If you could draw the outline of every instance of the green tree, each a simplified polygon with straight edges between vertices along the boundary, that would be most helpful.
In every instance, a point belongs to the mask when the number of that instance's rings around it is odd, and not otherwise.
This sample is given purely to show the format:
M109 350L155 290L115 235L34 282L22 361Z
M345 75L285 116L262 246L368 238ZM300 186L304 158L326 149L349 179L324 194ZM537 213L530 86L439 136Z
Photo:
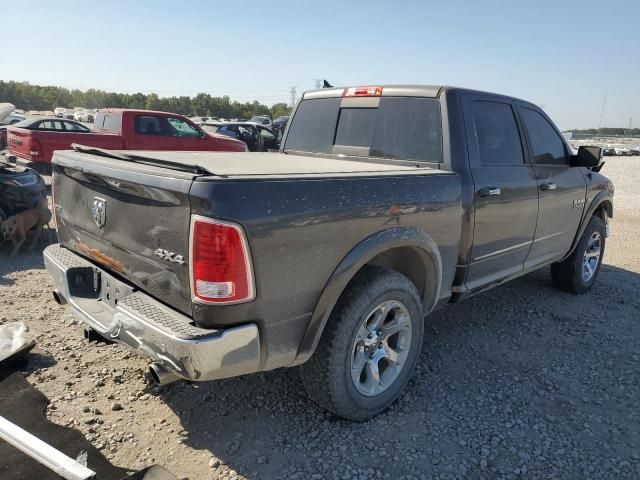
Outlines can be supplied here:
M8 102L26 110L52 110L57 107L70 108L76 107L97 108L128 108L161 110L185 115L216 116L226 118L248 118L254 115L260 115L271 114L274 118L278 116L288 114L289 110L284 103L277 104L270 108L258 101L248 102L231 101L230 96L214 97L206 93L200 93L193 97L184 96L176 97L159 97L156 93L145 94L141 93L127 94L91 89L84 91L77 89L70 90L62 87L32 85L26 82L6 81L0 80L0 102Z
M290 115L291 111L290 107L285 103L277 103L272 106L270 110L272 118L274 119L281 116L286 116Z

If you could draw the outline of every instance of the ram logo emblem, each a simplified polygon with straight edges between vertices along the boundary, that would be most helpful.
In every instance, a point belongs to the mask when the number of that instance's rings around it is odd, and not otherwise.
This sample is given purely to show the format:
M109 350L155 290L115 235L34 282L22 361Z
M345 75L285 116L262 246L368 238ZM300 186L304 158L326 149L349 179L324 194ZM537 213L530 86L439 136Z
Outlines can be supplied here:
M106 200L95 196L91 210L93 220L97 227L101 229L104 227L106 220Z

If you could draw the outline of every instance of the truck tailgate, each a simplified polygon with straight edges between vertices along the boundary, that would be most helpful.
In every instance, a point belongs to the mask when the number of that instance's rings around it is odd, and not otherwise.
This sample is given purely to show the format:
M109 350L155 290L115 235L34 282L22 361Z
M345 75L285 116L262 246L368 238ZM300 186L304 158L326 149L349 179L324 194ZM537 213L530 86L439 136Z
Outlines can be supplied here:
M190 217L189 191L195 174L64 150L54 155L52 184L59 240L62 245L89 259L114 275L126 281L159 300L191 316L191 298L188 262ZM118 292L112 292L117 299Z
M50 163L54 151L70 149L73 143L77 143L97 147L113 149L123 149L123 141L120 135L76 132L41 131L10 127L8 131L8 145L10 153L24 159L36 162Z

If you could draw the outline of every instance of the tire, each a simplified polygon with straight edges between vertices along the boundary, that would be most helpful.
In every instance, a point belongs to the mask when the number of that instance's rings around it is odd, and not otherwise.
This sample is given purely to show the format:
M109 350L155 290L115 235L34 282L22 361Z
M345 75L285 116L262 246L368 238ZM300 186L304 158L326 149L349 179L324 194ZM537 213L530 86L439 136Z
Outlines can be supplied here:
M304 364L299 367L302 381L309 396L322 407L338 416L351 420L362 421L372 417L389 407L398 397L408 381L418 359L423 338L424 322L421 300L415 285L405 276L395 271L366 265L354 278L340 298L330 316L318 346L312 357ZM376 382L374 373L377 369L381 380ZM394 355L396 362L391 361L390 355Z
M602 218L596 214L590 220L572 254L564 260L551 265L552 282L559 289L579 295L587 293L592 287L595 282L601 267L605 249L605 224ZM585 262L588 257L589 262Z

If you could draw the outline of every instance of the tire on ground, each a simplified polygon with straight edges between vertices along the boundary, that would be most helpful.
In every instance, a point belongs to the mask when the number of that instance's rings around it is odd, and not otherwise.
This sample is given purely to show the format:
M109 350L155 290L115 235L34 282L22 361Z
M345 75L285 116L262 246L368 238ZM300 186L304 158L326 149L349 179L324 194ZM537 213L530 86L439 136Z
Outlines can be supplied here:
M579 295L588 292L592 287L595 282L602 264L602 261L605 250L605 224L602 218L595 213L590 220L577 245L571 255L561 262L557 262L551 265L551 270L552 280L555 286L562 290ZM583 276L583 259L590 239L595 232L599 233L601 242L600 253L597 265L590 279L585 280Z
M301 378L305 388L310 397L322 407L337 415L347 419L359 421L365 420L383 411L396 400L407 383L418 359L422 342L424 327L424 320L420 296L414 284L406 277L398 272L374 266L365 266L354 278L341 296L330 316L318 346L311 359L299 367ZM397 378L381 394L374 396L365 396L357 390L351 377L351 364L356 336L369 312L385 300L396 300L404 304L411 317L411 339L407 356Z

